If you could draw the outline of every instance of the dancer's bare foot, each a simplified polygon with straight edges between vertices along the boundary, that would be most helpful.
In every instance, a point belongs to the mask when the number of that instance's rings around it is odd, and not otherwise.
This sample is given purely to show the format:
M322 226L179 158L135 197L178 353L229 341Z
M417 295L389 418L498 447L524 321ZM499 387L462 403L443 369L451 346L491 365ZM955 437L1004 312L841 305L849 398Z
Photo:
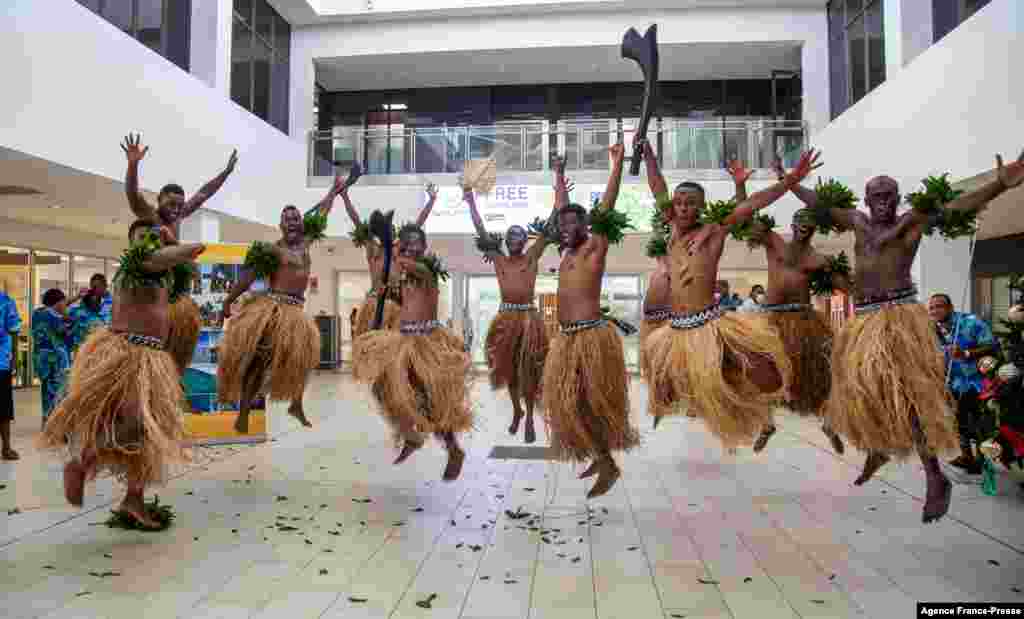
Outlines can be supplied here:
M840 455L844 455L844 444L838 434L829 427L823 425L822 428L823 433L829 438L832 447L835 452Z
M587 499L592 499L606 494L613 486L621 475L621 471L610 457L603 460L599 468L599 477L587 495Z
M6 461L11 461L20 460L20 455L13 448L7 447L2 448L2 459Z
M754 453L759 453L765 448L770 438L776 433L777 429L773 424L764 428L754 443L753 448Z
M234 426L235 431L240 434L245 434L249 432L248 427L249 411L240 411L237 416Z
M862 485L871 479L877 471L889 461L889 456L878 452L871 452L868 456L865 462L864 468L860 476L853 483L858 486Z
M533 416L528 414L526 421L524 432L524 443L529 444L533 444L536 440L536 435Z
M301 402L294 402L289 406L288 413L300 422L305 427L312 427L312 423L307 419Z
M586 479L593 476L598 472L600 464L600 460L594 460L589 467L582 472L578 477L578 479Z
M139 524L144 529L157 530L161 528L160 523L150 518L147 514L142 496L128 494L118 509L119 512L132 516Z
M82 507L84 498L84 490L86 479L86 471L84 465L77 460L73 460L64 465L63 477L65 497L70 504L76 507Z
M412 454L423 446L423 442L417 442L406 440L399 455L393 464L397 465L400 464L409 458Z
M522 411L517 410L514 411L514 415L512 423L509 428L509 435L516 435L518 432L520 424L524 414Z
M442 479L446 482L456 481L459 477L463 466L465 455L464 451L456 445L450 445L448 448L448 459Z
M948 511L951 499L951 491L952 483L940 472L938 473L929 473L927 476L927 488L925 505L923 510L922 519L922 523L928 523L936 521L942 518Z

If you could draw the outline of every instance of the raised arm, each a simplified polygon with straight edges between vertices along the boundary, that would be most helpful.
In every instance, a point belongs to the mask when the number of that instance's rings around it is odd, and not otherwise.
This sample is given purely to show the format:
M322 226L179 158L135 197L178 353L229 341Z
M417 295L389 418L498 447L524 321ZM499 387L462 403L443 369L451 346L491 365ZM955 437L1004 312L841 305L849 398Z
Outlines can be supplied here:
M433 183L429 183L426 188L426 192L428 196L428 200L425 206L421 210L417 218L417 225L422 228L425 224L436 202L438 191L437 187Z
M192 214L197 210L220 189L228 177L233 171L238 160L237 153L237 148L232 153L225 169L219 174L204 185L186 201L181 210L179 219L184 218Z
M644 139L642 142L648 182L652 194L657 198L660 196L668 196L668 188L662 175L659 168L657 158L648 140Z
M463 200L467 203L472 222L477 233L482 238L486 237L488 233L476 206L474 193L472 188L465 187L463 190Z
M623 143L617 143L609 147L609 157L611 164L611 171L607 185L600 204L597 208L598 211L610 210L614 208L620 190L622 171L623 173L624 147Z
M163 248L158 250L142 263L142 269L150 273L160 273L180 264L194 260L205 251L205 245L197 243L181 244Z
M832 208L829 213L832 219L843 229L851 229L855 227L856 219L859 215L857 209L842 209ZM789 190L809 208L813 210L817 208L817 192L798 184ZM781 158L776 157L773 163L772 169L776 173L778 180L783 181L787 173L783 167Z
M554 161L555 181L554 185L555 197L555 203L547 222L548 226L556 226L558 214L561 208L570 203L569 194L574 185L571 180L567 179L564 174L566 158L556 157ZM548 236L542 235L536 239L527 252L528 257L534 262L539 261L546 248L552 242Z
M773 203L794 187L798 185L812 170L820 166L817 162L819 154L812 149L802 155L797 167L785 176L783 180L765 189L755 193L736 207L730 215L726 217L723 223L726 227L748 220L759 210Z
M1024 151L1016 161L1004 167L1001 155L996 155L997 173L996 179L976 190L965 194L954 200L945 206L946 209L976 212L984 208L991 201L1007 190L1019 186L1024 180Z
M125 189L130 207L136 218L154 222L158 221L157 211L142 195L139 190L138 172L139 162L144 158L148 151L148 147L141 145L139 134L129 134L121 145L121 149L125 152L128 162L125 180Z
M742 163L737 159L733 159L727 167L727 171L734 180L735 188L734 200L737 205L748 198L746 184L752 173L752 169L746 169Z

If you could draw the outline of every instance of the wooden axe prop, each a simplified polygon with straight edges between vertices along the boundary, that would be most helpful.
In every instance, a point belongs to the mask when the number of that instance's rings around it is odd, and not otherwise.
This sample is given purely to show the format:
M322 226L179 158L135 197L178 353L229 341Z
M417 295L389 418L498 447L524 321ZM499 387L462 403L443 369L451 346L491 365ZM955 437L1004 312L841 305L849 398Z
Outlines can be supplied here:
M372 234L380 240L384 254L383 277L385 289L379 296L372 326L372 330L379 330L383 322L385 305L387 300L387 287L389 280L393 254L393 224L394 210L382 214L378 209L371 214L369 221L369 228Z
M629 29L624 35L621 50L622 58L633 60L639 64L644 80L644 89L639 126L636 130L629 172L632 176L638 175L643 154L642 141L646 139L648 125L652 114L657 103L657 90L659 58L657 44L657 24L650 26L642 38L634 28Z

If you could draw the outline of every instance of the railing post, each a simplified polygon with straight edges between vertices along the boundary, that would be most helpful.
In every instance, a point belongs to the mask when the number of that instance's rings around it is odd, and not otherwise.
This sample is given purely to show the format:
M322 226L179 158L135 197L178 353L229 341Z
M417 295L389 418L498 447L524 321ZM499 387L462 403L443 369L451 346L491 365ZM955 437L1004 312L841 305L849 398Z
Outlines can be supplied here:
M444 148L443 167L442 169L443 173L447 173L449 141L448 134L448 129L446 125L442 127Z
M417 173L416 158L416 129L408 129L410 142L409 147L409 162L410 168L409 173L415 174Z
M540 169L546 172L549 168L550 162L550 121L544 120L541 124L541 165Z
M523 171L527 171L527 129L525 125L521 127L521 167Z
M308 135L307 154L307 177L311 177L315 176L315 139L316 135L315 130L311 130Z

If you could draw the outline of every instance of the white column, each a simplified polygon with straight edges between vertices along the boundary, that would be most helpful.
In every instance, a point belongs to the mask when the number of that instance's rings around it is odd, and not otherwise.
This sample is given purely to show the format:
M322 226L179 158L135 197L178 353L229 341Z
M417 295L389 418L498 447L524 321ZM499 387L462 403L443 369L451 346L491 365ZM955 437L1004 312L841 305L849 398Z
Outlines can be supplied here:
M180 241L186 243L220 243L220 220L217 214L209 211L201 210L182 221L180 227Z
M808 125L808 133L812 136L826 126L830 121L829 57L827 16L823 10L816 27L812 32L808 32L801 49L801 77L803 93L803 104L802 117Z
M932 44L933 34L933 16L932 3L921 0L884 0L884 25L886 68L886 79L892 79L898 72Z
M190 73L227 97L230 97L230 62L232 35L232 0L205 0L192 3L190 42Z
M941 293L948 294L957 308L970 307L971 244L969 239L944 240L937 235L923 239L918 253L917 265L918 269L920 298L924 301L933 294Z

